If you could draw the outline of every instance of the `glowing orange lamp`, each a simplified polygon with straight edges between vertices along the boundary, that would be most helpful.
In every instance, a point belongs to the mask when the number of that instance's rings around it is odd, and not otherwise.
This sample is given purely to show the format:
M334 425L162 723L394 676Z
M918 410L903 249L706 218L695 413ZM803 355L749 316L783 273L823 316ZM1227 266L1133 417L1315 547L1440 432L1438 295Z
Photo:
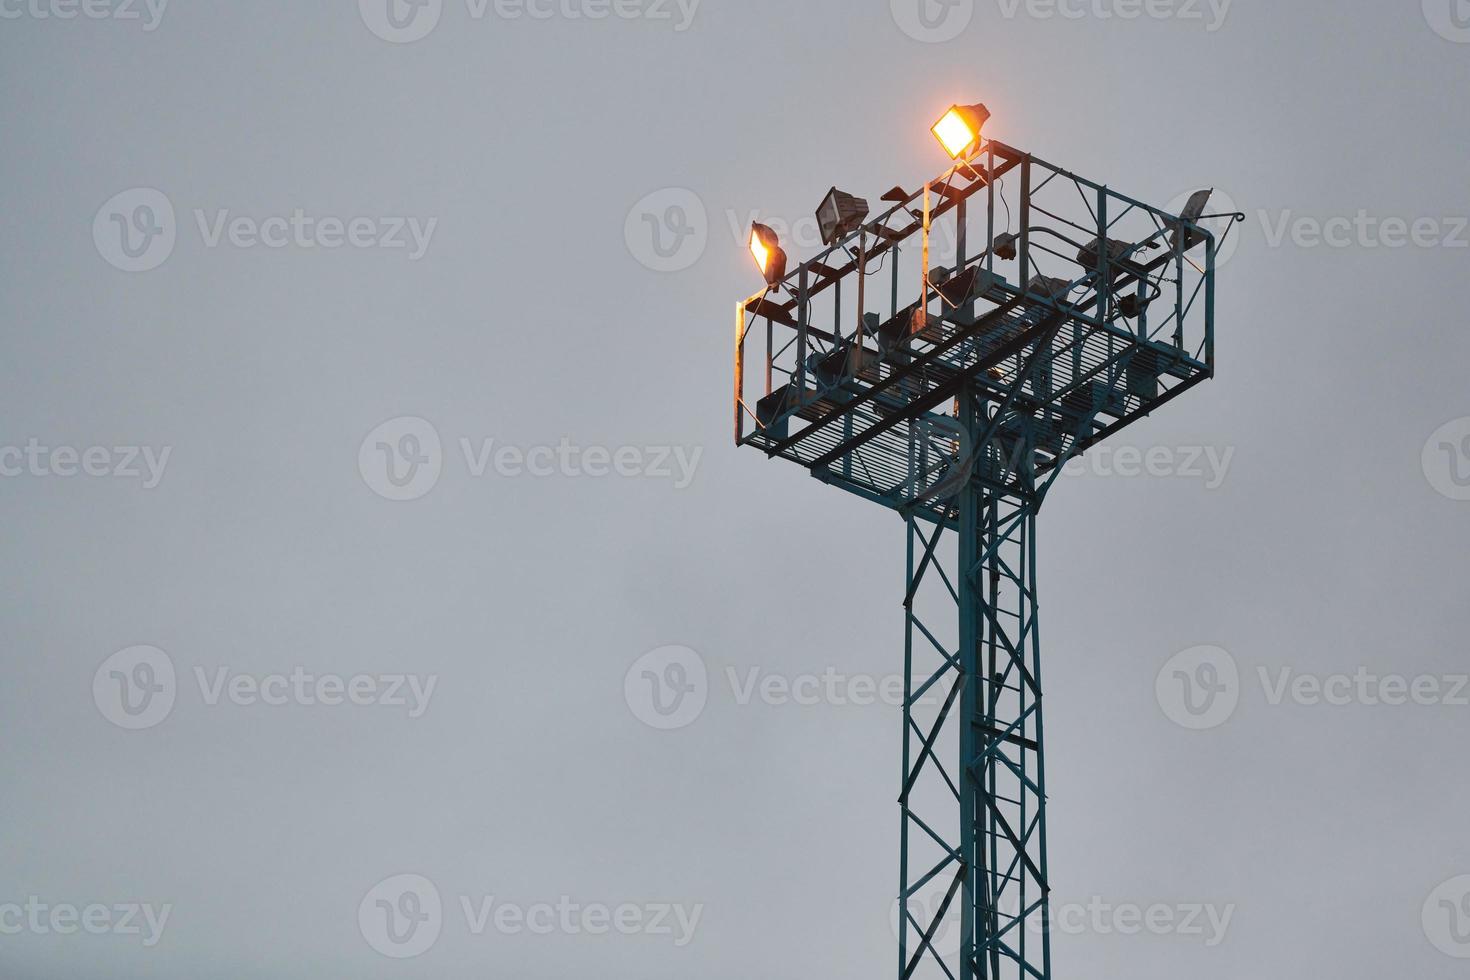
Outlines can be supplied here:
M991 115L982 103L967 106L953 105L930 129L952 159L968 158L978 150L981 142L981 130Z

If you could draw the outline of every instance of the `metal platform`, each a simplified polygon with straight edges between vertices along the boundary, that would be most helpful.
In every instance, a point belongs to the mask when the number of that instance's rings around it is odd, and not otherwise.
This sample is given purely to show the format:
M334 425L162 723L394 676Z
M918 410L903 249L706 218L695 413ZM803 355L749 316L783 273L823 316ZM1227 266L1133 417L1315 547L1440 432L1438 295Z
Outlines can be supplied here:
M951 520L954 510L940 498L960 469L969 466L986 488L1001 494L1024 494L1025 473L1040 477L1213 373L1213 238L1207 230L993 141L976 158L896 202L888 212L790 272L776 290L765 290L739 305L737 332L735 440L805 465L818 478L891 507ZM988 419L978 443L970 446L954 426L954 400L966 385L977 391ZM763 327L762 393L746 393L750 332ZM888 287L878 312L866 308L859 322L852 293L875 294L874 280ZM949 249L948 261L929 267L931 244ZM853 242L861 235L866 275L860 276ZM1010 196L1003 185L1008 174L1020 187ZM978 241L981 248L967 255L966 241Z
M1195 221L1151 207L992 140L974 156L913 193L896 188L883 197L894 205L740 304L736 319L735 441L800 464L820 479L900 512L907 528L898 962L900 980L1050 980L1051 960L1043 721L1035 533L1037 512L1065 462L1213 375L1215 237ZM747 353L762 341L759 394L747 393ZM1198 193L1186 211L1199 216L1205 198Z

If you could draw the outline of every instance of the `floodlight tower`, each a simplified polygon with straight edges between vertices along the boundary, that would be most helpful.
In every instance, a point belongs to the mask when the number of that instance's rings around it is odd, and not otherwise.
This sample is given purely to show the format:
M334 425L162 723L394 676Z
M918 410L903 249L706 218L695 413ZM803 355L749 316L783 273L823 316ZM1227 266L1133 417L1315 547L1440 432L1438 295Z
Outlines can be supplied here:
M955 165L915 192L896 187L881 197L891 207L869 221L867 201L833 188L816 213L826 247L791 271L772 227L754 225L750 247L767 285L736 309L734 441L801 464L819 479L899 512L907 528L898 975L905 980L925 972L958 980L1051 977L1042 696L1035 528L1039 509L1065 462L1213 375L1215 235L1200 223L1207 218L1244 219L1243 215L1203 215L1210 191L1197 192L1179 215L1146 205L980 134L990 114L983 105L951 107L932 129ZM761 395L746 395L747 340L758 325L765 337ZM958 930L943 928L957 908Z

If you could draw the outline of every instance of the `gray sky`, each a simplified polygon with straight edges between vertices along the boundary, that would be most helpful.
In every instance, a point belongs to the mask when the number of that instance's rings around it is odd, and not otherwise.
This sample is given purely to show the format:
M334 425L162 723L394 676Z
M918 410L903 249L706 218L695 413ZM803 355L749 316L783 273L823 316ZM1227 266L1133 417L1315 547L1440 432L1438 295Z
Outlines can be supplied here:
M871 197L944 168L927 127L950 102L987 102L991 135L1156 205L1212 185L1249 216L1218 279L1217 377L1119 436L1052 492L1040 530L1057 976L1462 976L1470 948L1465 559L1470 550L1470 342L1465 311L1470 3L1061 0L912 0L508 0L331 4L1 0L0 492L5 635L0 714L0 972L7 977L706 977L888 976L894 971L900 712L862 693L902 669L902 526L898 518L730 442L731 309L757 282L743 239L752 212L796 222L833 183ZM1197 717L1170 699L1170 678L1205 661L1226 671L1224 707ZM662 715L642 682L673 664L697 693Z

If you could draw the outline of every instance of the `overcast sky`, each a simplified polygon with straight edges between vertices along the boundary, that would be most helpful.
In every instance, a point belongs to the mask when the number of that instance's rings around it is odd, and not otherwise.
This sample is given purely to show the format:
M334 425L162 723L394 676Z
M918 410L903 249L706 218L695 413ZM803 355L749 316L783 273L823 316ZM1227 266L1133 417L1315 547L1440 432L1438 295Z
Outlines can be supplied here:
M731 310L758 281L742 240L752 215L805 219L832 183L873 198L944 169L927 127L951 102L986 102L993 136L1161 207L1207 185L1248 216L1218 277L1217 377L1103 445L1051 493L1040 529L1057 977L1462 977L1470 950L1470 703L1465 566L1470 550L1470 325L1467 321L1470 4L1214 0L345 0L0 0L0 492L4 615L0 726L0 973L9 978L610 978L885 977L895 972L900 712L881 692L902 667L903 523L730 439ZM1180 677L1213 680L1208 701L1186 700Z

